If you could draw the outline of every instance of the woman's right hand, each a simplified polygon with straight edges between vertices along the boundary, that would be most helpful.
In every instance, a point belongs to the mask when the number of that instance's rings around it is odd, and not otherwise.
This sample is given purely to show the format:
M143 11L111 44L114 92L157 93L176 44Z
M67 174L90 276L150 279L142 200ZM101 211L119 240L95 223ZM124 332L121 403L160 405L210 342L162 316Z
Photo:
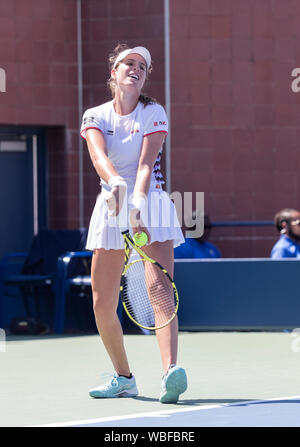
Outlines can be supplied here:
M109 187L110 186L111 190L106 199L107 204L108 208L108 212L109 216L118 216L122 208L124 200L127 194L127 184L124 179L120 176L111 176L108 182Z
M110 216L118 216L123 205L125 196L126 194L126 189L121 186L114 186L109 194L106 199L107 204Z

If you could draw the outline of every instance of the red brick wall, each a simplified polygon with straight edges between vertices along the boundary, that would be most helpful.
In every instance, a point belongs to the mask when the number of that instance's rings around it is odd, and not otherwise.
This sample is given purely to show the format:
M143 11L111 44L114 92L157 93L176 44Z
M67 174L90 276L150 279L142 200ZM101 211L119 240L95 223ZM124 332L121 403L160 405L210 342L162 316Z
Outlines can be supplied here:
M5 69L7 82L6 93L0 95L0 125L25 125L48 126L48 192L48 225L53 228L78 226L78 156L77 135L78 131L77 86L77 42L76 19L76 0L0 0L0 66Z
M298 208L299 171L300 159L298 144L300 135L299 108L300 95L291 91L291 70L299 65L300 3L296 0L170 0L171 60L172 191L205 191L205 208L213 221L246 220L271 220L276 211L286 206ZM7 71L7 92L0 95L0 125L35 125L48 126L49 227L77 227L79 222L78 173L78 137L76 0L0 0L0 67ZM100 104L111 98L105 83L108 77L107 56L118 42L126 41L131 45L146 45L151 51L154 62L154 69L147 91L164 105L164 0L89 0L82 2L83 72L83 93L84 109ZM214 228L211 236L225 256L268 256L277 235L272 227ZM84 183L85 225L87 225L99 189L97 177L92 166L84 142Z
M27 125L48 126L48 224L50 228L78 227L79 221L78 175L79 171L78 148L78 132L77 43L76 0L10 0L0 0L0 66L6 70L7 84L6 93L0 96L0 125ZM106 85L108 77L107 57L117 43L125 41L132 45L144 45L151 48L155 69L148 85L149 92L163 103L164 99L164 69L163 1L159 0L89 0L82 2L83 93L84 109L100 104L111 98ZM99 188L99 182L92 166L84 142L84 224L88 225L90 216Z
M296 1L268 0L186 0L171 0L172 117L172 189L182 191L205 191L205 208L213 221L244 220L271 220L278 210L285 207L299 207L299 179L300 153L298 149L300 133L299 107L300 96L291 91L291 70L300 65L300 52L298 44L300 33L300 3ZM212 232L212 239L221 249L224 256L268 256L277 235L272 226L256 228L215 228Z
M109 77L108 56L119 42L125 42L132 46L145 46L150 49L154 68L148 83L145 87L145 92L156 98L160 103L164 104L164 17L163 13L164 5L162 0L111 0L90 0L83 3L83 20L82 24L83 30L83 67L84 89L84 110L111 100L111 95L106 83ZM87 225L95 202L96 196L99 192L99 180L90 161L87 149L84 142L84 162L85 218Z

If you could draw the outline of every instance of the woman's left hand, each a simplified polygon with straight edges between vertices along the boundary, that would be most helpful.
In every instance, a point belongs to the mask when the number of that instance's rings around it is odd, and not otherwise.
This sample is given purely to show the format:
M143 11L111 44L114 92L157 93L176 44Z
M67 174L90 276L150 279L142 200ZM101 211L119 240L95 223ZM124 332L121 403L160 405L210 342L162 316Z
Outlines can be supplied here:
M145 232L147 235L148 239L147 244L151 244L151 237L149 232L147 228L143 222L140 215L140 211L136 208L132 208L130 211L129 217L130 227L131 225L133 231L133 235L137 233Z

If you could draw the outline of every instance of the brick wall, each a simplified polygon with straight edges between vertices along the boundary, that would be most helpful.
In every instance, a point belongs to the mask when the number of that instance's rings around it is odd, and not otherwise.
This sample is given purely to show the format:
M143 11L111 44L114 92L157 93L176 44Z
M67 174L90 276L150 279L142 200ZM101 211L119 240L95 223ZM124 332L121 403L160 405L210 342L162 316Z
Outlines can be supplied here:
M108 56L119 42L125 42L131 46L145 46L150 49L154 68L150 78L145 87L145 92L156 98L160 103L164 104L164 28L163 1L159 0L104 0L100 2L96 0L83 1L83 20L82 24L83 30L83 66L84 88L84 110L111 100L111 95L106 83L109 77ZM85 218L87 224L95 202L96 196L99 192L99 180L89 158L85 142L84 146Z
M172 191L205 191L205 209L214 221L243 220L272 220L275 212L284 207L299 207L299 171L300 159L298 144L300 135L299 108L300 95L291 91L291 71L300 64L299 38L300 34L300 2L295 0L170 0L171 60ZM0 66L7 71L7 92L0 95L0 125L33 125L48 126L49 227L77 227L79 223L78 176L78 136L76 0L0 0ZM83 92L84 109L100 104L111 98L106 83L108 76L107 56L117 43L126 41L131 45L146 45L151 51L154 62L154 70L146 91L164 104L164 0L89 0L82 2ZM267 256L277 236L273 227L218 228L212 230L211 238L220 248L224 256ZM99 189L98 179L92 166L84 142L84 218L87 226Z
M205 208L213 221L236 220L271 220L278 210L285 207L299 208L299 178L300 154L298 149L300 132L299 110L300 96L291 91L291 70L300 65L300 53L298 44L300 29L299 25L300 3L295 1L262 0L171 0L172 107L172 188L181 191L205 191ZM224 256L267 256L277 236L273 227L247 228L215 228L212 232L212 239L221 249Z
M77 57L76 0L23 0L0 0L0 66L5 69L7 82L6 93L0 96L0 125L31 125L48 127L48 143L47 147L48 161L48 225L53 228L78 226L78 148L76 135L78 131L77 86Z

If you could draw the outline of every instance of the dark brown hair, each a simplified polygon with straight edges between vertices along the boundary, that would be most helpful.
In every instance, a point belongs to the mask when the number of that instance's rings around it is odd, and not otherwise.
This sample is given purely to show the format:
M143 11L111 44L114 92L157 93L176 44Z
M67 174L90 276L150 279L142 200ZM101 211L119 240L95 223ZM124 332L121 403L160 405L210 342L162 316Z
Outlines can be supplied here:
M115 48L111 54L110 52L109 59L109 67L110 73L117 58L119 54L125 50L131 48L125 43L119 43ZM143 103L145 106L149 104L156 103L155 99L143 93L141 93L139 97L139 101ZM115 93L115 81L110 75L110 77L107 83L111 91L112 96L114 99ZM152 65L148 68L147 66L146 76L146 80L148 80L150 73L151 75L152 69ZM119 63L115 66L118 67Z
M284 222L290 223L289 222L291 221L293 213L297 213L297 210L289 208L285 208L277 213L276 214L274 218L274 223L276 227L279 232L283 229L282 224Z

